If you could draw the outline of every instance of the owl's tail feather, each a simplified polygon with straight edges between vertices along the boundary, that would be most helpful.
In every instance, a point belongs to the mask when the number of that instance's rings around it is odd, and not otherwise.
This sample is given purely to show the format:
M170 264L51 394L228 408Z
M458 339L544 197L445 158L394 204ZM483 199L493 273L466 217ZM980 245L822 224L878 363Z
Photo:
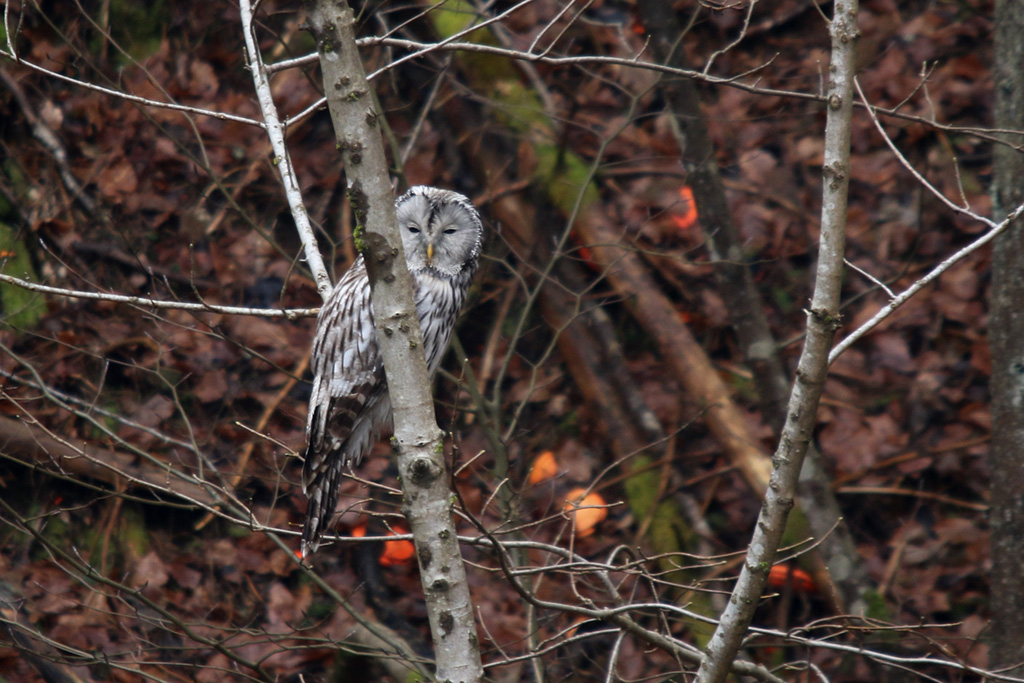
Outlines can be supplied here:
M301 540L301 553L303 560L316 552L321 542L322 537L328 528L337 504L338 490L343 468L340 464L344 461L339 454L328 454L326 459L334 464L319 469L321 476L317 477L305 487L308 498L307 512ZM306 458L308 463L312 454L307 451Z

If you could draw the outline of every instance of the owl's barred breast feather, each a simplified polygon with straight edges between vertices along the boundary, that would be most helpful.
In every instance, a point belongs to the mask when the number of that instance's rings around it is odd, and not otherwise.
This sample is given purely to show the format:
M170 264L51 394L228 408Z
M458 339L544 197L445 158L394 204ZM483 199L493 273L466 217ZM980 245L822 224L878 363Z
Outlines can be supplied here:
M311 354L313 384L306 429L307 444L302 474L303 490L309 499L301 546L303 557L315 552L336 508L338 487L345 466L357 466L392 420L391 404L374 325L367 272L361 255L337 284L319 314ZM432 187L416 186L396 200L396 210L408 267L414 279L416 310L420 323L429 375L433 377L442 360L479 259L483 229L477 210L464 195Z

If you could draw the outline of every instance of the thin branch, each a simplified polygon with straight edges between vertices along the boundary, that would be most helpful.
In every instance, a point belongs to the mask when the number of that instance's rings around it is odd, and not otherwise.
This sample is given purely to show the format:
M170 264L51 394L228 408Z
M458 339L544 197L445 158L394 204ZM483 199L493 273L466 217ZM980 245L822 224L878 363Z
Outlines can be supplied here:
M885 131L876 115L874 108L869 104L861 88L858 80L854 78L854 86L876 129L880 134L887 145L903 166L919 183L941 202L958 214L963 213L976 220L984 223L990 227L995 227L995 222L972 211L966 203L962 206L954 203L928 181L906 158Z
M774 60L751 71L728 77L707 75L695 70L678 68L639 59L639 54L634 57L617 57L589 55L559 57L491 45L461 42L430 43L386 36L372 36L359 39L356 43L361 46L383 45L414 50L416 56L424 56L433 51L462 51L498 55L514 60L535 62L558 66L575 65L607 65L642 69L695 80L713 85L723 85L754 94L823 103L825 95L764 87L739 80L760 71ZM265 123L242 116L195 107L152 100L66 76L20 58L12 51L0 49L0 55L41 73L65 82L110 96L144 105L230 121L266 128ZM939 123L927 117L900 113L901 104L891 108L871 107L872 112L912 123L918 123L933 129L952 133L969 134L992 143L1016 147L998 135L1024 136L1024 131L1011 129L992 129ZM266 74L316 63L317 55L312 54L263 66ZM288 118L287 125L292 125L326 103L324 97L299 114ZM390 63L372 74L371 79L393 68L398 63ZM413 57L408 54L403 60Z
M0 50L0 57L5 57L33 70L60 81L115 98L150 107L172 110L199 116L204 116L264 128L264 124L258 121L247 117L185 105L159 101L130 94L123 91L105 87L79 79L73 78L22 59L11 52Z
M890 287L867 271L859 267L847 259L844 259L844 264L867 279L876 286L886 292L886 293L890 298L894 298L896 296L890 288Z
M307 265L312 273L318 293L325 301L331 289L331 282L317 243L316 237L303 201L298 182L285 141L285 133L274 103L269 81L255 35L254 18L250 0L240 0L239 5L247 58L260 108L264 119L264 125L275 155L273 162L281 176L282 184L298 234L303 245Z
M71 576L75 576L82 583L96 582L127 594L157 614L164 620L177 626L182 634L193 641L215 650L241 666L250 669L261 679L269 682L276 679L258 662L245 659L243 655L237 653L222 640L208 637L201 633L202 629L191 626L162 605L149 598L142 590L132 590L127 586L96 571L94 567L86 562L76 553L66 551L49 542L41 533L24 522L15 510L4 500L0 498L0 505L16 522L17 528L32 537L45 548L53 563Z
M751 19L758 0L751 0L748 4L747 10L738 36L726 46L713 52L709 57L702 72L705 76L708 74L715 60L737 46L747 35L749 28Z
M501 21L523 7L534 2L536 0L523 0L503 12L478 23L473 23L468 27L437 43L423 44L420 48L416 49L411 53L391 62L377 71L367 74L366 79L370 82L383 73L405 62L427 54L437 49L449 44L457 43L459 39L465 37L478 30ZM360 41L355 41L358 46Z
M96 211L96 202L88 195L71 170L67 152L62 142L54 132L36 112L16 80L4 70L0 70L0 79L5 83L19 105L36 139L48 150L55 161L60 175L72 197L77 201L91 214Z
M639 59L639 54L631 58L590 55L556 57L492 45L460 42L437 44L398 38L377 36L358 40L360 47L378 44L415 50L421 56L427 54L432 50L461 51L497 55L513 60L521 60L557 66L582 66L607 65L642 69L681 78L687 78L713 85L722 85L753 94L778 97L827 104L827 95L815 92L803 92L758 86L758 79L750 84L739 79L760 72L774 61L774 57L759 67L743 73L726 77L706 75L699 71L679 68ZM894 108L870 107L876 113L912 123L919 123L929 128L949 132L974 135L980 139L1017 148L999 136L1010 135L1024 138L1024 131L1012 129L995 129L937 123L928 117L898 112L902 104ZM391 67L386 66L375 72L375 76L387 70ZM858 107L866 106L860 103L853 104Z
M13 373L0 369L0 377L37 390L41 392L48 397L52 396L60 401L55 404L64 408L60 402L74 404L79 406L89 413L96 413L133 429L146 433L163 442L189 450L198 456L199 452L195 450L194 444L174 438L154 428L129 419L120 414L97 405L92 401L88 401L78 398L47 385L21 377Z
M319 309L270 309L239 307L215 304L159 300L148 297L123 295L101 292L92 292L55 287L41 284L0 273L0 282L18 286L27 290L71 298L122 303L146 308L180 310L185 311L215 313L229 315L239 315L296 320L300 318L316 316Z
M828 362L831 364L854 343L866 335L910 299L952 267L974 252L986 245L1007 229L1012 223L1024 213L1024 203L1015 209L1003 220L982 236L951 255L905 290L893 298L879 311L835 346L829 354ZM987 223L992 223L987 219L983 220Z
M924 288L952 267L975 251L986 245L1007 229L1024 211L1024 204L1017 207L1005 219L999 223L952 202L927 181L906 159L885 132L873 110L867 102L859 85L855 80L854 85L877 129L900 162L922 185L954 212L965 215L988 226L991 230L945 259L928 273L916 281L898 296L886 289L892 299L878 312L835 346L828 356L830 365L850 346L868 333Z

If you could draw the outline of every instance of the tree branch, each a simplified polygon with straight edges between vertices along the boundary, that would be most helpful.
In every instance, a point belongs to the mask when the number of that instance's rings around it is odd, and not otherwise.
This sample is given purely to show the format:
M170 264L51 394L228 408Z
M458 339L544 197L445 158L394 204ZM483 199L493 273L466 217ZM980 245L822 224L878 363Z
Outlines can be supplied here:
M825 136L823 199L819 259L805 342L798 364L786 420L773 461L774 469L743 567L720 623L706 649L707 655L697 673L697 683L719 683L725 680L759 603L794 500L800 470L816 421L818 403L827 377L829 351L838 325L850 166L850 128L853 100L854 50L859 31L857 25L857 0L837 0L830 28L832 47L827 96L828 108Z
M666 79L662 90L673 119L673 129L687 174L686 183L692 190L702 230L709 247L718 289L726 303L730 320L746 362L752 372L762 412L777 436L784 423L791 382L781 356L780 347L770 329L763 299L755 284L748 251L735 222L719 169L696 82L691 79ZM835 612L862 613L865 606L863 596L869 583L862 565L856 561L856 549L848 525L839 523L841 512L818 452L812 443L806 458L797 495L798 513L790 522L790 534L801 537L811 534L822 543L811 557L817 581L832 601ZM682 40L685 32L671 6L658 0L640 0L638 8L652 38L651 48L660 61L677 68L688 68ZM759 496L764 494L763 487L755 490Z
M956 205L935 189L907 160L884 131L873 109L868 103L857 82L855 86L876 128L902 165L927 189L947 206L957 213L963 213L991 228L979 238L952 254L898 295L894 295L889 290L890 300L882 309L838 343L829 355L829 364L833 362L854 343L867 334L896 310L954 265L996 238L1014 223L1024 211L1024 204L1019 205L1007 214L1003 220L998 223L967 208Z
M318 292L325 301L331 289L330 279L320 253L314 232L308 216L286 144L284 131L274 103L269 81L255 35L252 8L249 0L240 0L239 4L247 57L259 105L265 121L264 125L275 155L273 162L280 173L285 194L303 246L307 264L313 276Z
M69 289L44 285L12 276L0 273L0 282L14 285L27 290L64 297L122 303L145 308L177 310L234 315L242 315L293 320L305 317L311 317L317 315L318 309L272 309L241 307L204 303L160 300L147 297L115 294L104 292L93 292Z

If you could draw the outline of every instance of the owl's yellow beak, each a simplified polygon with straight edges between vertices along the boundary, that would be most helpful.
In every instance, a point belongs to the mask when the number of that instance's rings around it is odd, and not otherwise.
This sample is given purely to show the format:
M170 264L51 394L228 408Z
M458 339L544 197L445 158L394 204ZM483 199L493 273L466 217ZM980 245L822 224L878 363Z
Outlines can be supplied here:
M432 243L428 243L426 249L426 259L429 265L432 260L434 252L434 247Z

